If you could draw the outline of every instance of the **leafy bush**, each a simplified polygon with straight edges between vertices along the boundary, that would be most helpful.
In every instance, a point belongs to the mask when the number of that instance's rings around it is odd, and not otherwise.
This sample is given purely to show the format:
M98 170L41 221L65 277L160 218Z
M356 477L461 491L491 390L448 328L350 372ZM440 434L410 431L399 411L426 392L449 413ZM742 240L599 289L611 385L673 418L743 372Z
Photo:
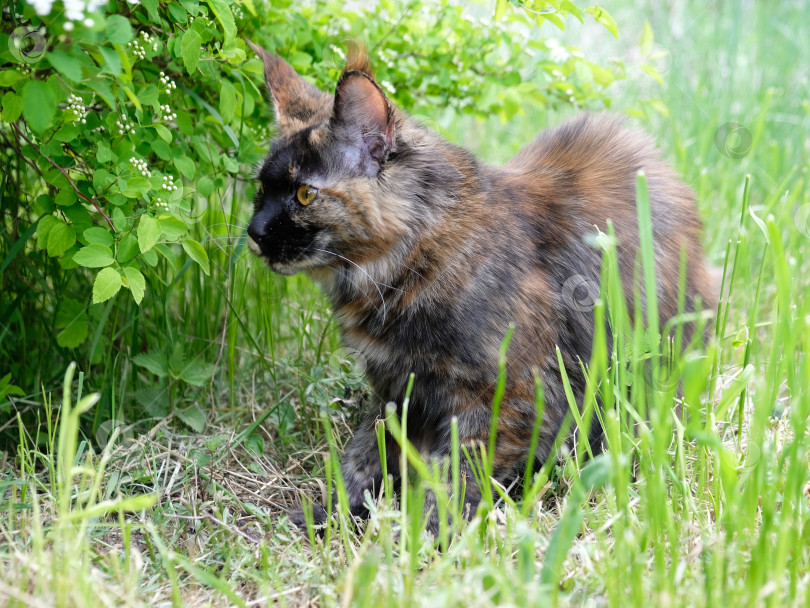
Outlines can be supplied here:
M101 419L115 415L114 384L123 381L129 360L164 386L206 385L215 370L210 358L189 353L188 334L210 342L218 339L222 322L234 309L231 271L243 248L244 203L253 197L250 169L265 153L273 125L263 91L261 62L245 49L245 36L279 53L323 89L332 87L341 69L346 39L361 38L368 42L377 76L391 98L408 111L428 119L445 106L479 117L495 115L506 121L529 106L541 109L565 104L606 105L605 87L622 74L620 64L609 69L585 59L581 52L534 36L535 23L549 20L562 28L565 18L586 16L570 2L550 3L539 15L533 9L508 11L498 2L499 23L471 16L477 10L488 16L493 6L468 9L443 1L380 2L376 9L347 8L335 1L317 5L247 0L143 0L139 3L31 0L32 5L13 0L4 8L0 47L1 226L0 261L0 369L9 395L51 386L69 360L78 360L80 369L94 370L93 384L105 388ZM610 29L612 21L598 6L587 10ZM195 307L210 317L193 323Z

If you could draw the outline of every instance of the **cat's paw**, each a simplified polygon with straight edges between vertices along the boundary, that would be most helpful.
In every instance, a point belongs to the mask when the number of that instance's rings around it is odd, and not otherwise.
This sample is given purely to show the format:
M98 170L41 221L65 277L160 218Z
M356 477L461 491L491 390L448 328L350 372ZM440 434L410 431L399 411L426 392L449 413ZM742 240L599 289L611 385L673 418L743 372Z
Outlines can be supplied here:
M323 533L328 517L327 511L322 507L318 505L313 505L313 526L315 530L319 535ZM303 532L307 532L307 521L305 516L303 510L298 510L289 514L290 522Z

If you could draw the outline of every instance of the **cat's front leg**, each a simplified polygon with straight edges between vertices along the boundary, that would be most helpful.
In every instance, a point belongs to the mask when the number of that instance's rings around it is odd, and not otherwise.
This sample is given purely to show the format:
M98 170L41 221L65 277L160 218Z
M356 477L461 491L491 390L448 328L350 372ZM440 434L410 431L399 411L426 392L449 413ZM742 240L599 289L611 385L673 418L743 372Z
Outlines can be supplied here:
M460 473L459 502L462 517L469 521L476 513L482 497L481 491L477 483L472 468L462 454L459 465ZM431 488L425 491L425 498L423 514L426 530L433 535L434 539L439 539L440 523L437 496ZM448 511L448 524L452 524L452 516ZM446 463L448 454L441 459ZM450 496L451 500L456 497Z
M368 509L366 505L366 492L368 491L373 499L379 493L383 480L383 473L377 437L376 425L384 423L375 417L363 421L347 445L341 464L341 472L347 495L351 515L363 518L368 518ZM391 441L386 432L386 448L388 471L396 476L398 459L395 454L390 453L395 449L395 442Z
M350 514L355 517L368 518L368 509L366 505L366 490L374 498L382 486L383 474L377 438L376 426L383 423L376 415L366 415L349 441L341 463L341 473L346 490ZM395 442L391 440L386 432L386 447L388 472L396 477L398 473L398 452ZM323 507L316 505L313 509L314 525L321 525L325 523L328 516L327 512ZM290 515L291 522L302 529L306 529L306 521L301 510ZM332 510L336 510L338 503L337 492L332 495Z

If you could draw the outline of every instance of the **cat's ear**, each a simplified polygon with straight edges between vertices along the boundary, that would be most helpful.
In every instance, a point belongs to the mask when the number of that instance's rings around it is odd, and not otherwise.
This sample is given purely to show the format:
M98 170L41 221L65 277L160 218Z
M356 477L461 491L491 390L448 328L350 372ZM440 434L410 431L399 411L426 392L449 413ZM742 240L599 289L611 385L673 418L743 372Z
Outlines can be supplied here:
M280 57L247 40L250 47L263 61L265 79L275 111L277 124L282 133L296 132L313 124L328 119L331 111L331 98L298 74L293 67Z
M348 152L347 160L356 163L363 172L372 175L377 173L394 147L395 137L395 127L393 117L393 109L379 86L370 72L366 55L362 50L350 49L347 67L337 84L331 121L331 128L337 139L346 147Z

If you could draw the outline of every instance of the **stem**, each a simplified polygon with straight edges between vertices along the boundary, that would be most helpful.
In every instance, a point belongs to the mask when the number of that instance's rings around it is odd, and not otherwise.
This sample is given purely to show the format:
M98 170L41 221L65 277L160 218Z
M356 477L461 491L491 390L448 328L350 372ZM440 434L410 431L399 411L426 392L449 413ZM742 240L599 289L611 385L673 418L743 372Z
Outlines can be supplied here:
M55 168L60 171L70 184L76 193L76 194L89 203L98 211L106 221L114 233L117 232L109 216L103 211L94 198L92 199L83 193L69 176L65 168L59 165L46 155L42 154L38 147L31 142L24 134L16 124L13 124L15 131L32 147Z

